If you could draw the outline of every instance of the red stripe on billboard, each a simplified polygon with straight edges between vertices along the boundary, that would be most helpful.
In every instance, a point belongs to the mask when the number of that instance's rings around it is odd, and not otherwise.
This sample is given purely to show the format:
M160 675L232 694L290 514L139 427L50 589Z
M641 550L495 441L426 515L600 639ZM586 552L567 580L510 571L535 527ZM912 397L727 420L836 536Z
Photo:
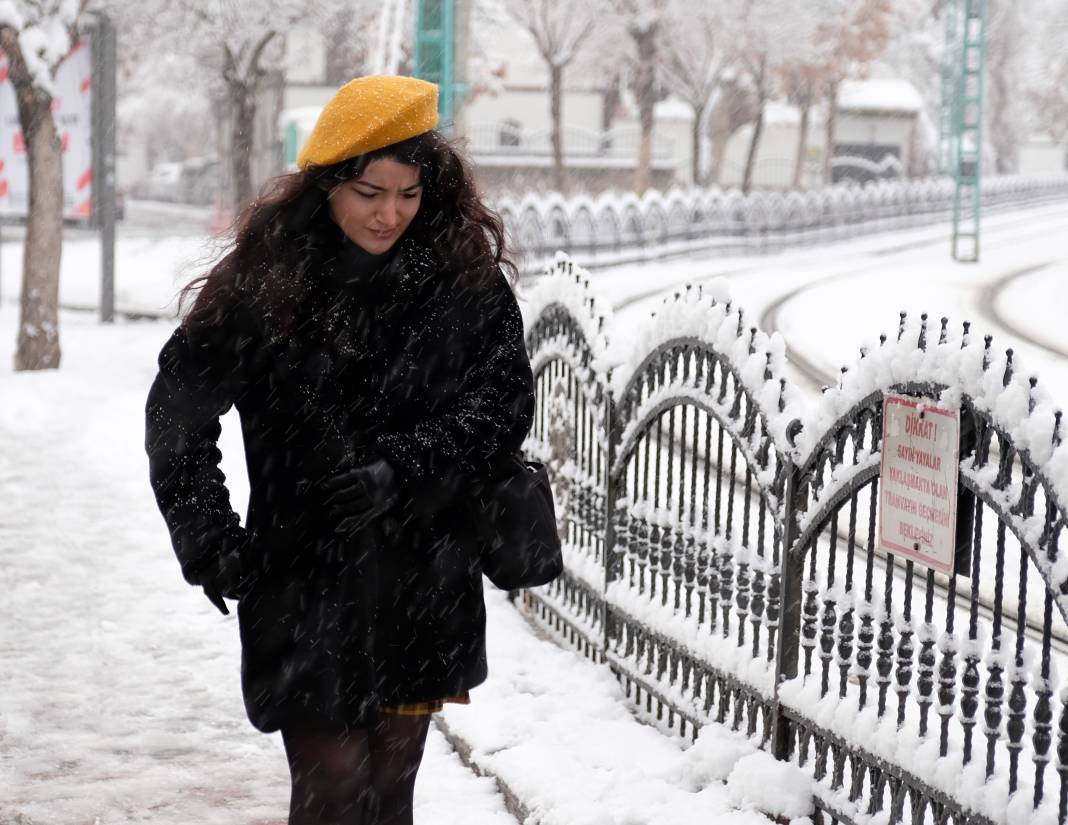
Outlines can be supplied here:
M76 188L80 191L85 189L92 181L92 170L86 170L77 181Z

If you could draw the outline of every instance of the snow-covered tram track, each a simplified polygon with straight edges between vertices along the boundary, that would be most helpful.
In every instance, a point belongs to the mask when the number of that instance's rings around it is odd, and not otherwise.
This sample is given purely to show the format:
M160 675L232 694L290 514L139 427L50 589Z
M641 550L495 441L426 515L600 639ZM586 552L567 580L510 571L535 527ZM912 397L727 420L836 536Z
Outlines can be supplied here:
M888 237L870 236L824 245L814 245L792 250L788 248L772 254L742 257L747 263L717 271L709 271L695 279L692 273L626 296L612 302L613 311L618 313L687 285L698 285L719 278L731 278L775 269L777 263L796 269L799 264L806 268L826 270L828 257L843 254L856 260L863 257L880 258L947 245L948 225L935 225L895 233ZM999 214L990 223L988 230L1000 232L1031 226L1045 215L1036 215L1032 209ZM1058 210L1056 206L1043 203L1043 211ZM655 264L674 257L670 256L642 264ZM856 265L843 272L855 275ZM904 239L905 234L923 236Z
M786 340L786 357L811 390L817 391L836 382L837 378L832 372L818 364L818 358L811 353L806 353L797 345L791 345L783 327L782 319L792 303L805 293L815 289L872 275L871 269L860 271L855 265L847 270L834 272L794 288L778 296L764 307L759 324L760 328L768 334L780 332ZM1042 261L1012 268L994 277L991 284L977 289L976 306L980 316L994 327L990 332L1003 331L1011 338L1019 338L1060 358L1068 358L1068 353L1035 339L1017 326L1007 321L997 310L995 305L997 296L1017 279L1051 267L1054 261ZM1029 238L1046 236L1048 229L1036 229L1010 238L1003 244L986 244L990 249L1007 248Z
M1030 329L1011 319L999 308L1001 297L1020 280L1052 269L1059 262L1048 261L1011 272L989 284L981 292L979 298L979 306L981 314L992 323L1034 347L1045 351L1059 358L1068 359L1068 349L1061 346L1045 337L1035 335Z

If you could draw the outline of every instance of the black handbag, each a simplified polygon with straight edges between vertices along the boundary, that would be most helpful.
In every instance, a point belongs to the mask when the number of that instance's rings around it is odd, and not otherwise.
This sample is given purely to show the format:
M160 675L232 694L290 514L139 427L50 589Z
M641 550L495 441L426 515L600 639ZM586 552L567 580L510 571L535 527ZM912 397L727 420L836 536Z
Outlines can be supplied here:
M479 556L483 572L496 587L507 590L513 590L547 584L563 572L563 560L552 492L546 467L542 463L525 459L517 454L509 457L501 472L495 474L475 496L476 533L479 539Z

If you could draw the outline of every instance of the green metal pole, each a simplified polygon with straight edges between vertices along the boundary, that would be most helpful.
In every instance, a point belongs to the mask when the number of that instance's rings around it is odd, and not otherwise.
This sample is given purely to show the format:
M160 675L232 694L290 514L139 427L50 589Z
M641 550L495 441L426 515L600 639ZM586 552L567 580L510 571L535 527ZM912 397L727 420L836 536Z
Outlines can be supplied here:
M418 0L416 12L416 27L414 73L416 77L435 83L439 86L439 113L444 131L450 131L456 112L455 56L456 40L456 0Z
M963 262L977 262L979 258L981 213L981 176L983 141L982 134L985 56L986 0L965 0L960 53L960 76L954 121L954 172L955 182L952 255L954 259Z

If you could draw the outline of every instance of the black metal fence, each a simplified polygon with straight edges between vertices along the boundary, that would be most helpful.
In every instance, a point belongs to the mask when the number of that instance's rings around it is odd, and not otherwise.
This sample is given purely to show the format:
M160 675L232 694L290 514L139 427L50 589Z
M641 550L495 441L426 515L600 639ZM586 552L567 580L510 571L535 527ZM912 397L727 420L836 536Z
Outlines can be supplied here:
M624 342L608 340L609 320L577 268L561 260L530 297L528 340L538 386L538 414L528 447L553 468L568 569L558 582L523 594L523 602L545 626L612 668L644 714L694 738L699 727L714 721L748 732L777 755L811 772L819 814L837 822L1068 822L1068 704L1057 664L1066 665L1068 568L1058 549L1067 524L1068 447L1061 445L1061 416L1044 398L1033 376L1017 376L1012 351L1000 354L969 330L901 316L897 332L858 360L813 404L802 403L782 376L784 347L748 323L740 309L694 288L680 292ZM960 477L955 575L935 573L877 548L883 396L890 391L932 399L961 409Z
M757 191L745 194L737 190L704 189L651 191L640 197L632 193L565 197L555 193L544 195L532 194L520 199L503 198L494 203L521 253L521 264L526 271L538 271L562 250L583 266L604 265L698 249L726 254L761 254L792 247L852 239L867 234L911 228L952 217L954 186L950 179L888 180L859 184L841 184L817 190L786 192ZM986 211L1037 205L1068 197L1068 175L1052 176L1006 176L983 179L983 207Z

